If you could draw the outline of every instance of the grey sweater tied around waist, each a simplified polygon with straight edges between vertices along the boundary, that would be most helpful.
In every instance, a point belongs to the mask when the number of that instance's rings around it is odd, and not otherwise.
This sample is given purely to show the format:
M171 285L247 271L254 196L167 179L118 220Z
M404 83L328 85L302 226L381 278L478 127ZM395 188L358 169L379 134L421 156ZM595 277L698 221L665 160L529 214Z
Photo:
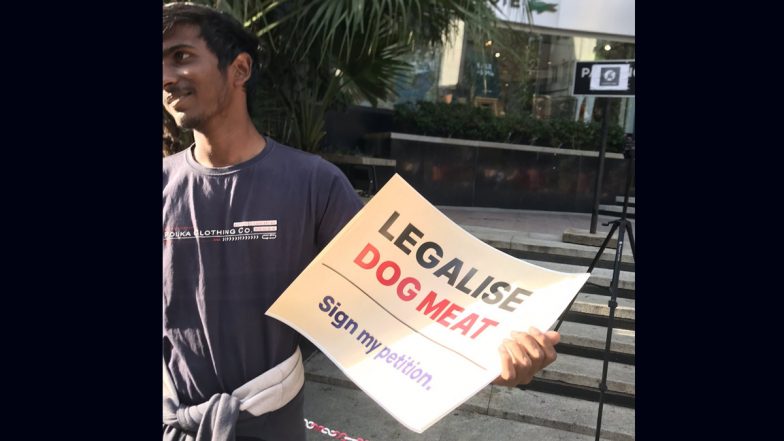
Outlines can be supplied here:
M163 422L168 425L189 432L196 432L195 441L231 441L235 439L236 424L243 414L247 417L255 417L282 408L298 394L304 383L304 368L300 349L298 349L286 360L236 389L231 394L223 393L213 395L207 402L191 406L186 406L180 404L165 362L163 366Z

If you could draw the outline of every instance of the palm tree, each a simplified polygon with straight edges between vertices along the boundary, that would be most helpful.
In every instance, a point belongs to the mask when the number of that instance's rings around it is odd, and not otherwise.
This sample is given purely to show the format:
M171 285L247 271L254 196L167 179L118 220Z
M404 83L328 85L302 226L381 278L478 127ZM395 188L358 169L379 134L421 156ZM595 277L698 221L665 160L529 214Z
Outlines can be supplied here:
M215 0L197 2L207 4L230 13L260 38L262 49L262 67L259 91L253 105L254 121L260 129L284 143L310 151L316 150L325 134L324 118L327 111L364 99L374 105L393 96L395 84L409 74L411 66L402 59L418 45L439 46L455 31L457 19L464 21L470 30L493 36L498 22L493 11L493 3L486 0ZM542 7L543 2L525 1L528 13Z

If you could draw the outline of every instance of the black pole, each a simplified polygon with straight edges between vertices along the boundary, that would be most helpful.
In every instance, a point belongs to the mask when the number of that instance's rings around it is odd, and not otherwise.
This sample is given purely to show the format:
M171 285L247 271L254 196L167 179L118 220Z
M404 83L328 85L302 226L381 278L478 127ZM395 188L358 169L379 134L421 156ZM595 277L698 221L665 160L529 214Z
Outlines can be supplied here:
M611 222L610 224L602 224L606 226L611 224L612 226L591 263L586 271L586 272L591 273L599 261L605 249L612 238L619 224L615 222ZM569 311L576 300L579 293L572 298L572 299L568 306L564 310L561 315L553 331L558 331L564 320L568 311Z
M596 428L595 437L595 441L599 441L601 430L602 417L605 394L607 390L607 377L609 357L611 346L613 327L613 322L617 305L617 293L620 271L620 267L623 249L624 233L628 225L628 220L624 217L619 221L618 238L614 262L613 274L610 287L610 301L608 302L609 310L607 329L605 350L604 354L602 376L599 386L599 403Z
M598 161L598 167L595 185L594 198L593 205L590 228L590 233L595 235L597 228L599 202L604 169L604 163L606 148L608 130L609 110L610 98L605 98L604 106L602 114L601 139L601 144Z
M627 164L625 190L623 205L622 218L625 219L627 218L628 201L630 196L630 189L634 172L634 167L635 151L633 136L627 136L625 140L624 154L628 157Z

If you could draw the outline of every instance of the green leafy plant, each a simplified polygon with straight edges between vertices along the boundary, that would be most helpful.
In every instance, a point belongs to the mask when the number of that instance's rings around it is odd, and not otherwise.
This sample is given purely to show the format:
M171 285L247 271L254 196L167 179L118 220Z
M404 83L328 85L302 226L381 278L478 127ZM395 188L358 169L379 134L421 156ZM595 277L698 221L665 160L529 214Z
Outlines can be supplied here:
M573 149L580 150L599 150L601 141L600 122L595 121L588 124L564 119L539 120L528 114L508 114L502 117L495 117L488 109L461 104L419 102L415 104L407 103L395 106L394 117L394 131L446 138L454 138ZM622 152L624 139L624 132L621 126L611 123L608 127L607 151Z

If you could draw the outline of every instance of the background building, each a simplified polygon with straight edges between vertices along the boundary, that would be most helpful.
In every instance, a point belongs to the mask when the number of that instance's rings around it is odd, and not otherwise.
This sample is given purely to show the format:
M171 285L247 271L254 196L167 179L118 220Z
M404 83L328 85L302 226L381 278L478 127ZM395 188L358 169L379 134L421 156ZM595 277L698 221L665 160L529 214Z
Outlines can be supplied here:
M490 108L497 116L513 113L527 113L541 119L558 118L589 122L600 117L603 100L610 99L610 121L620 125L626 133L634 133L634 98L610 98L570 95L576 61L615 60L633 60L635 56L634 32L635 26L635 2L631 0L553 0L557 11L533 12L534 24L530 24L519 0L496 0L496 14L506 26L496 41L470 31L462 21L456 24L455 38L442 48L418 48L408 59L415 66L411 78L398 86L396 100L383 103L379 107L391 109L394 104L420 101L469 103Z
M397 97L372 108L368 102L328 116L326 144L354 153L395 160L394 167L375 167L373 178L363 172L359 175L379 188L393 172L400 174L433 204L591 213L599 171L600 128L606 106L609 131L607 143L614 142L605 159L599 198L600 204L610 204L625 191L626 166L620 153L624 133L634 134L635 98L572 95L577 61L635 60L635 5L633 0L554 0L555 11L533 12L533 25L519 1L497 0L496 16L503 22L495 36L476 30L470 23L456 22L452 40L441 46L419 46L406 58L414 67L412 74L396 86ZM488 108L497 120L468 112L451 114L437 105L416 116L419 129L427 124L429 130L407 130L401 122L406 112L392 110L397 104L421 102L469 105ZM506 135L507 139L487 139L482 136ZM471 137L452 134L465 132L471 128ZM362 183L357 187L373 189L373 185ZM548 4L535 3L545 10Z

